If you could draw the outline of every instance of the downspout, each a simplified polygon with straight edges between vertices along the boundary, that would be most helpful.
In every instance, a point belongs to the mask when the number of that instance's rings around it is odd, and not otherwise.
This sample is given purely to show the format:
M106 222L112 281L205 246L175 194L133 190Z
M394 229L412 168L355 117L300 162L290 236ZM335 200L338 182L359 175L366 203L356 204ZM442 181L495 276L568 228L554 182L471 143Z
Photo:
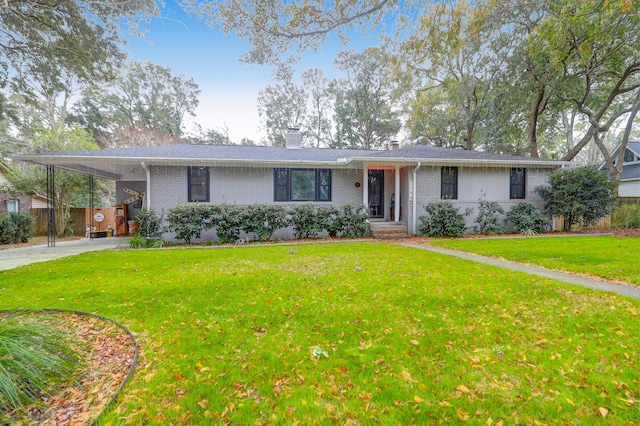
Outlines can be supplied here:
M412 190L413 194L412 217L412 235L416 235L417 229L416 223L417 207L417 184L416 180L417 176L417 172L421 166L421 162L419 161L416 167L413 171L413 186Z
M151 210L150 205L150 171L146 166L144 162L144 161L141 162L141 166L146 172L146 193L145 202L147 210Z

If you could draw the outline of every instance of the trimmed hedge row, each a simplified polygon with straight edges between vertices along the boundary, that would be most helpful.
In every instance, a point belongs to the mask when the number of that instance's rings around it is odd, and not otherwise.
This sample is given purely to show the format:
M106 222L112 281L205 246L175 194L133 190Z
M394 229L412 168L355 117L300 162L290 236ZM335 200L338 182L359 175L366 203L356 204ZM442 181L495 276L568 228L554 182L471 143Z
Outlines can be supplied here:
M28 242L28 239L32 237L32 230L33 228L32 223L33 219L26 213L11 213L7 215L0 214L0 244L9 244L24 243Z
M233 204L211 205L192 204L178 206L167 211L166 218L152 211L142 210L136 217L139 227L139 235L148 238L156 238L165 232L174 233L175 237L189 244L195 239L199 239L204 231L215 229L219 243L237 243L242 233L255 240L262 241L269 241L278 230L291 227L296 238L312 238L326 232L330 236L337 236L349 238L357 238L366 235L368 228L368 216L364 206L348 204L338 206L307 203L293 206L285 206L265 204L254 204L243 206Z

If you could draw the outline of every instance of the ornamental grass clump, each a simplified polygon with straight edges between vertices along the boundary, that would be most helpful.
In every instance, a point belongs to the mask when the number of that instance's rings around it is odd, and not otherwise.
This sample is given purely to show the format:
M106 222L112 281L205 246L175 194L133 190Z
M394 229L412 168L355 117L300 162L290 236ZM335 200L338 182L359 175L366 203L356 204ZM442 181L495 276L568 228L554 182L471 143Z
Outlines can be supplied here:
M62 382L71 378L78 363L77 350L72 346L68 336L62 333L53 325L49 324L37 323L27 316L14 313L9 313L0 318L0 424L9 419L12 412L27 404L36 402L53 390Z

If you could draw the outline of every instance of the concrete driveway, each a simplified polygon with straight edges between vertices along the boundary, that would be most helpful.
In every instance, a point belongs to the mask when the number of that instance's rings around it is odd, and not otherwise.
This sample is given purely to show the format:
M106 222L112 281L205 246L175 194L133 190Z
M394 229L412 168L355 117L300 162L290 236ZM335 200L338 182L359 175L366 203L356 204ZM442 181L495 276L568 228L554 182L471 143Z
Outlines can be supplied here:
M97 238L92 240L86 238L70 241L56 241L55 247L47 247L47 245L37 245L11 249L0 250L0 270L6 270L29 264L48 261L92 251L114 249L122 246L127 247L127 239L123 238L109 237L105 238Z

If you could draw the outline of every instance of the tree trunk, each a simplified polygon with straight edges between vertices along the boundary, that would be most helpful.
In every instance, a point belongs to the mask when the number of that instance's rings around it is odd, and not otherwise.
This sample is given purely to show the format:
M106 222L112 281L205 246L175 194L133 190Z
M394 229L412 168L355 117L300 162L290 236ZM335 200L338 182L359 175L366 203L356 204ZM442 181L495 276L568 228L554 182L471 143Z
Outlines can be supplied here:
M539 154L537 136L537 126L539 118L546 106L545 97L545 89L544 86L538 89L537 95L532 101L527 124L527 131L529 143L530 154L531 158L539 158Z

